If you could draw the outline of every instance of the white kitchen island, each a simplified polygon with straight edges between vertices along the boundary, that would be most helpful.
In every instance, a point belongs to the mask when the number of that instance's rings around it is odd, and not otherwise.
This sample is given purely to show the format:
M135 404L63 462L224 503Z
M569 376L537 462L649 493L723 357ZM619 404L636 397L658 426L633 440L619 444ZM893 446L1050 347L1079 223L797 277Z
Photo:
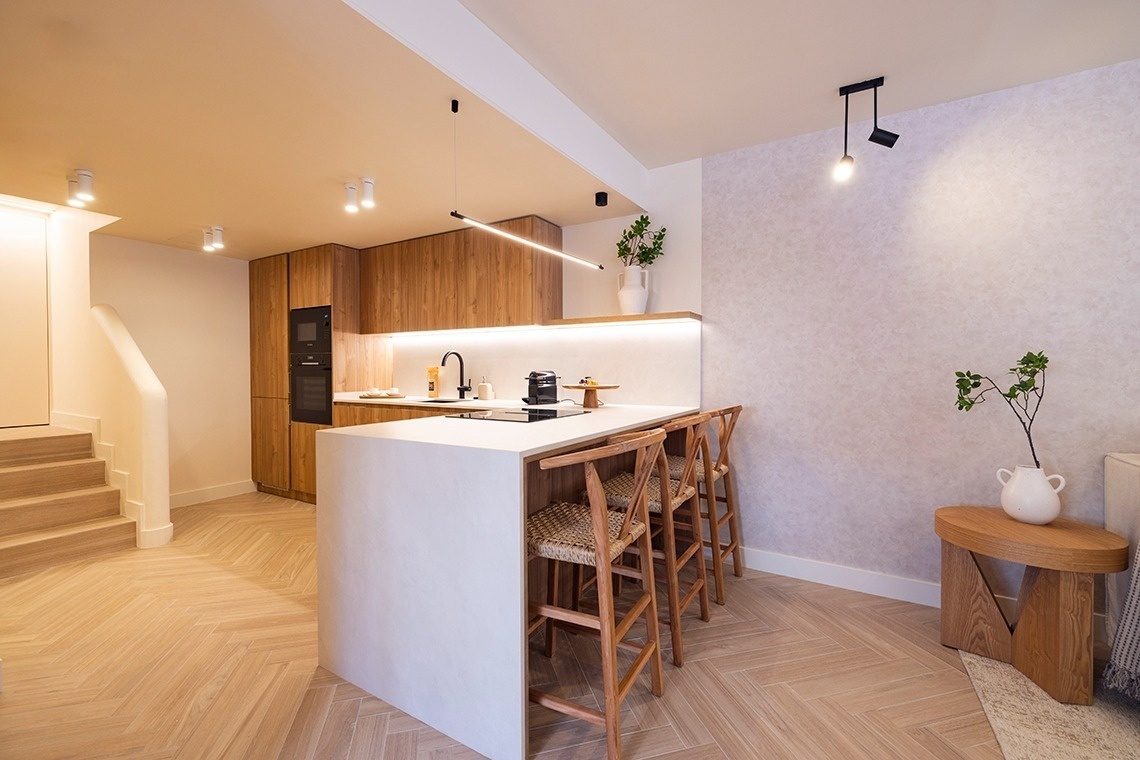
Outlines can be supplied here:
M585 447L620 432L647 427L697 410L693 407L608 405L584 415L526 423L440 417L323 430L317 433L317 483L318 644L320 665L494 760L526 758L526 569L524 539L527 462L551 453Z

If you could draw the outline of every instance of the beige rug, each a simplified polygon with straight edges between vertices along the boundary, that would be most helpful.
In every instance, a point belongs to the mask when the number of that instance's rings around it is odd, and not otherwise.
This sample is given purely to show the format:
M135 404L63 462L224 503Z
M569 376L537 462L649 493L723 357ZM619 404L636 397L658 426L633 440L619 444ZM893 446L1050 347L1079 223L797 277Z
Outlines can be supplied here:
M1091 707L1057 703L1036 685L1010 665L961 651L961 657L1000 745L1006 760L1140 760L1140 705L1116 693L1097 687Z

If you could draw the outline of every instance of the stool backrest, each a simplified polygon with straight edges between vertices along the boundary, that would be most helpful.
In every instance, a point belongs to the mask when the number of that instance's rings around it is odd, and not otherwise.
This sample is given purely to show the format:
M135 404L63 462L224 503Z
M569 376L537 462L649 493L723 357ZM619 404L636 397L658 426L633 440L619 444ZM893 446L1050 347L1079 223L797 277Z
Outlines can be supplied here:
M579 464L584 466L586 487L593 526L599 568L609 565L609 544L610 540L608 512L617 510L608 507L605 493L596 466L597 461L635 452L634 485L631 498L616 538L623 541L630 535L632 522L635 518L648 525L646 488L653 469L658 460L666 434L661 427L633 434L625 434L609 439L606 444L591 449L554 456L539 461L541 471Z
M697 456L707 444L707 428L712 416L710 412L702 412L673 420L660 426L668 433L685 430L684 464L681 475L669 489L669 497L675 499L685 484L696 486L696 462ZM669 481L668 466L663 449L658 471L663 473L660 479L661 484ZM666 498L664 492L661 498ZM663 509L669 506L663 504Z
M707 413L717 421L717 456L710 470L715 471L729 464L729 442L742 409L742 405L734 405L711 410ZM703 445L702 454L707 469L711 456L710 451L709 436L707 436Z

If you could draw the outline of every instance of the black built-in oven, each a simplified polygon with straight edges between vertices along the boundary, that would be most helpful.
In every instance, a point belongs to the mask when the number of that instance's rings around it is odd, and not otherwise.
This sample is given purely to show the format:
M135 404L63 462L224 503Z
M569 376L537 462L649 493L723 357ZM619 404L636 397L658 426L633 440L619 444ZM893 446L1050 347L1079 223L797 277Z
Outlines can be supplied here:
M290 310L290 416L292 421L328 425L332 425L332 402L333 394L331 308L326 306Z
M290 357L290 404L292 421L328 425L332 425L332 365L331 354L295 354Z

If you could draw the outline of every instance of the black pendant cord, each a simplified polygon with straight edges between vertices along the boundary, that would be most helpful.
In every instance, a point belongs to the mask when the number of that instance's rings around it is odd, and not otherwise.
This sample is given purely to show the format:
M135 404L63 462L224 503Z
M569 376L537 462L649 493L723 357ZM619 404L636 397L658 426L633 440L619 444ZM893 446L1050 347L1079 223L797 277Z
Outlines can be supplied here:
M877 130L877 92L878 88L876 86L873 91L873 99L874 107L873 114L874 112L873 120L873 128Z
M453 209L458 209L458 186L457 163L457 126L459 107L459 101L454 99L451 102L451 108L453 115Z
M849 107L849 95L844 95L845 99L845 120L844 143L844 156L848 156L848 129Z

